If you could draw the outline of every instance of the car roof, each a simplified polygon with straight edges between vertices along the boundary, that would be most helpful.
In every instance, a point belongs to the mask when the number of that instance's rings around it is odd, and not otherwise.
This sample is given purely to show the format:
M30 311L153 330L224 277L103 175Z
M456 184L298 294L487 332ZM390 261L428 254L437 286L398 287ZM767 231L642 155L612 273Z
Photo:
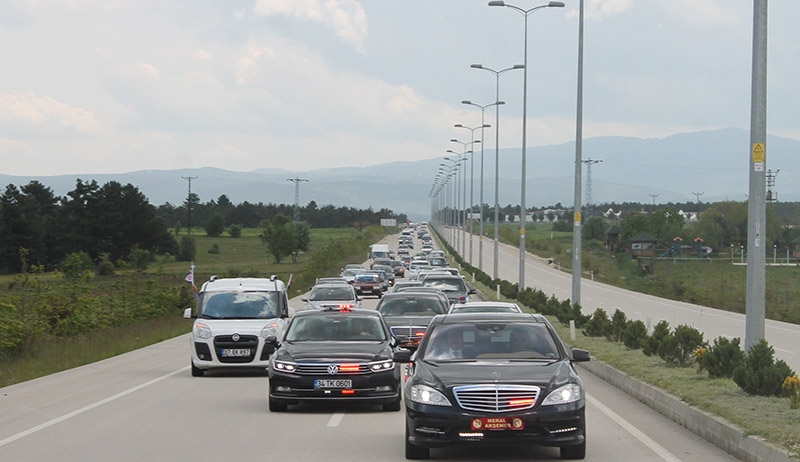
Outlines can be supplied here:
M433 291L425 291L403 290L405 291L393 292L388 292L383 295L382 299L401 298L423 297L428 298L441 298L437 292Z
M380 317L381 315L378 311L370 309L354 309L343 310L333 309L324 309L320 310L314 309L308 309L295 312L295 318L301 317L325 315L333 315L342 314L346 315L351 313L354 314Z
M200 292L232 292L255 291L282 291L286 289L284 283L275 277L271 278L219 278L213 275L209 280L203 283Z
M462 307L491 307L514 308L521 308L516 303L495 301L477 301L475 302L469 302L458 304Z
M437 322L443 324L452 324L470 322L509 322L513 321L524 322L533 322L550 324L543 315L531 313L519 313L473 312L461 313L457 312L443 315L437 315L431 322Z

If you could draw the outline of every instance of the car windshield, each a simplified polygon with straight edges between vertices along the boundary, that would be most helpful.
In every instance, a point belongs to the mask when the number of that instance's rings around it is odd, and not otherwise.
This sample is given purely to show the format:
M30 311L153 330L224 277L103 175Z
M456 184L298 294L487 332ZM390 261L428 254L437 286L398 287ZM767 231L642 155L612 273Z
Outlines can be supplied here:
M437 278L429 277L424 280L423 285L425 287L431 287L436 288L444 292L466 292L466 288L463 280L456 278L439 279Z
M352 300L355 298L349 286L342 286L340 287L315 287L312 291L309 297L309 301L319 301L323 300L342 301Z
M220 319L269 319L279 317L279 303L278 292L223 292L215 293L203 293L200 302L198 316L203 318Z
M425 348L421 353L422 359L439 361L456 360L549 360L558 358L559 354L553 337L544 324L525 322L498 322L496 323L479 323L439 324L431 333Z
M393 299L384 299L377 310L384 316L433 316L437 314L444 314L443 306L437 299L430 297L397 297Z
M314 316L296 317L291 324L286 334L285 340L289 342L314 341L386 341L387 337L378 316L361 316L352 314L348 315L341 314L332 316Z
M378 281L378 277L377 275L365 274L360 274L362 275L357 275L355 278L355 282L364 283L377 283Z

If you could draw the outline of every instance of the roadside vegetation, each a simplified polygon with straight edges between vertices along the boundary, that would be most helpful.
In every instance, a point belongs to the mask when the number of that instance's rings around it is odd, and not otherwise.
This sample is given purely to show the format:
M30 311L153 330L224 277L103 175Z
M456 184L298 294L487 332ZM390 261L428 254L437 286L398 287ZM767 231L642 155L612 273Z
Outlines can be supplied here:
M493 298L499 284L502 300L516 302L530 310L548 316L564 340L576 347L588 349L594 357L628 374L678 397L687 403L739 426L748 434L760 437L786 450L794 457L800 457L800 378L786 364L774 358L774 350L764 341L747 353L742 351L739 339L705 339L701 333L690 326L659 323L650 333L642 321L629 321L623 312L607 313L600 308L572 306L569 300L557 300L532 287L520 293L515 283L495 279L466 264L458 255L451 255L464 272L477 275L475 285ZM600 241L584 242L583 265L588 277L631 290L738 312L744 312L746 267L733 265L730 257L706 258L669 259L657 264L652 274L645 271L625 253L611 254ZM800 290L795 283L799 268L790 266L767 267L767 317L795 323L800 322L800 311L797 306ZM551 224L533 224L526 228L527 249L552 265L568 272L572 243L572 232L556 232ZM502 225L501 240L511 245L518 245L519 225ZM569 320L578 326L576 338L570 341Z
M90 258L85 266L76 263L68 272L37 272L0 276L0 366L0 387L6 386L93 362L162 341L188 332L193 323L182 318L183 310L194 305L192 285L185 280L191 264L166 255L157 257L143 268L134 268L132 263L117 266L111 274L100 275ZM383 228L375 226L366 228L310 229L308 251L298 253L295 262L290 258L278 263L262 241L263 229L242 228L239 237L198 235L192 237L196 247L195 280L198 287L213 274L228 277L268 277L274 273L285 282L291 277L290 297L301 294L313 285L316 277L337 275L344 264L364 261L370 245L385 236Z

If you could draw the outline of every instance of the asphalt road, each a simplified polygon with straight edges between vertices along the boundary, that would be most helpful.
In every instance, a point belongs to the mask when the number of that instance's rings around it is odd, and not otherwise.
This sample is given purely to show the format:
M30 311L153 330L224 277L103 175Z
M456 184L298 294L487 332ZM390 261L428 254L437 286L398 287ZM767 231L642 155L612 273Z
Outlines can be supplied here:
M298 406L285 413L269 413L267 402L267 376L261 372L210 372L204 377L192 377L189 368L189 339L186 335L86 366L0 389L0 461L139 461L214 460L369 461L404 461L404 412L382 412L380 408L362 405ZM587 387L587 461L714 461L735 459L587 372L581 371ZM559 460L558 448L433 449L432 458L440 460ZM364 307L375 307L376 298L364 299ZM292 306L300 309L303 303L294 298Z

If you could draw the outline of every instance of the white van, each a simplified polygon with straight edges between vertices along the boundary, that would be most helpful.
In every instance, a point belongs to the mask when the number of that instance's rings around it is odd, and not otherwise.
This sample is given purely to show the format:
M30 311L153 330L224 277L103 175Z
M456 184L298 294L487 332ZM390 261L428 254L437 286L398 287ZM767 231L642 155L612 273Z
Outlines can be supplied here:
M275 347L265 341L269 337L280 337L294 311L289 307L285 284L274 276L270 278L221 278L213 276L200 288L196 309L186 308L183 318L194 319L190 340L192 377L203 376L206 370L217 368L250 367L265 370L268 366L268 360Z

